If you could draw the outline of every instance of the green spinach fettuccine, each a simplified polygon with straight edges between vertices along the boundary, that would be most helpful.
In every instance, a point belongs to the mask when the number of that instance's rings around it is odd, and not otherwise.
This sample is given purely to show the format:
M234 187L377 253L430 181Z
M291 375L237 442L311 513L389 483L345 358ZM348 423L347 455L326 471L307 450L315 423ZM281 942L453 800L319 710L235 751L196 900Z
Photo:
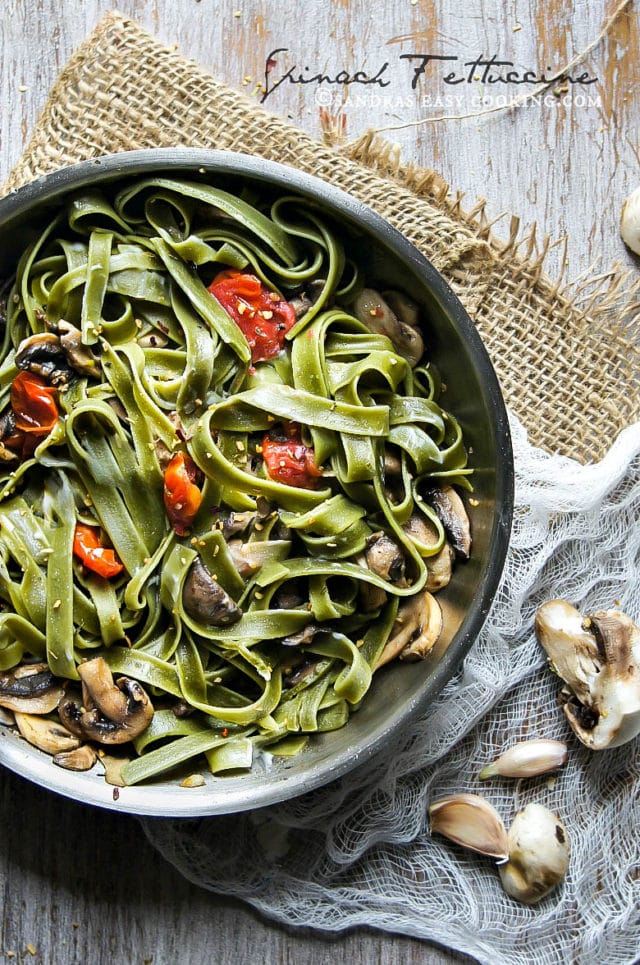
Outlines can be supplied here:
M143 782L197 757L214 773L250 767L257 751L298 753L307 735L339 728L360 705L412 602L433 590L433 562L451 558L449 527L436 494L468 485L467 457L459 424L439 403L440 380L425 356L409 361L393 331L376 323L394 315L383 297L368 309L366 279L335 224L304 199L284 196L268 203L252 193L237 194L196 181L154 177L117 187L110 195L91 189L72 196L22 256L7 295L0 373L0 669L5 675L31 660L44 661L84 712L78 667L102 657L113 675L140 683L156 710L147 726L126 745L133 750L123 772L125 783Z

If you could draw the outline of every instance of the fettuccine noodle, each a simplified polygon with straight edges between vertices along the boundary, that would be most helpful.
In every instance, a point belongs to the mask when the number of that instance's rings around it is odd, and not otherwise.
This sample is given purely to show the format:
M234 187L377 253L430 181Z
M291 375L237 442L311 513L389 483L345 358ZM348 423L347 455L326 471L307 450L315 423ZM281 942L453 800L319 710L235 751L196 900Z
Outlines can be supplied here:
M257 749L286 754L300 750L307 735L341 727L364 698L404 601L426 591L429 561L444 550L446 531L429 495L434 487L467 485L467 458L460 427L439 403L440 380L424 359L412 368L390 339L356 318L352 307L366 280L334 224L304 198L282 196L267 206L250 192L240 197L202 183L152 176L106 194L91 189L74 195L22 256L10 291L0 366L0 412L11 412L25 339L53 334L78 329L80 347L94 361L53 382L58 421L19 452L3 428L5 449L0 469L0 670L8 671L30 657L46 660L54 676L76 682L81 661L103 656L113 672L142 683L156 708L150 725L133 739L136 754L123 770L127 784L152 778L203 753L213 773L250 766ZM225 269L256 277L277 305L313 288L314 296L299 311L279 353L256 361L244 332L207 286ZM292 426L300 427L298 441L312 456L319 475L305 485L292 484L265 468L264 441ZM180 452L192 459L202 500L188 526L172 527L164 490L167 459ZM185 604L185 587L197 562L237 611L234 621L210 622ZM79 526L89 527L112 552L114 576L103 576L87 567L75 548ZM400 550L403 575L393 578L366 565L366 551L381 532ZM430 539L415 536L407 522L417 516L426 523ZM392 481L385 466L391 455L396 460ZM243 572L238 554L250 562Z

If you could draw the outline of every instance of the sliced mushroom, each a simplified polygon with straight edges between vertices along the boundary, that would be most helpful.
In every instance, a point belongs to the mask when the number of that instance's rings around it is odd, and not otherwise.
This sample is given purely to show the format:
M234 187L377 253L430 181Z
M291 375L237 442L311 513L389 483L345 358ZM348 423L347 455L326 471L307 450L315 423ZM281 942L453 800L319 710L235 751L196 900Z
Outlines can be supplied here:
M234 536L244 532L255 519L255 513L251 512L236 513L232 512L227 517L223 519L221 528L225 539L229 539Z
M365 287L356 298L353 304L354 315L374 333L388 336L396 352L404 358L413 368L417 365L424 353L424 344L421 334L417 328L400 320L379 292Z
M425 562L428 574L427 581L425 585L426 589L433 593L438 592L449 584L452 574L455 557L454 550L448 542L445 542L444 546L435 556L426 558Z
M362 581L359 587L359 600L363 613L371 613L382 608L387 600L387 596L386 591L382 588L370 583Z
M11 408L7 408L0 417L0 462L9 463L18 461L19 458L18 453L9 448L5 444L16 431L15 414Z
M115 396L110 396L105 400L122 424L123 426L128 427L130 424L130 420L126 410L120 399Z
M31 744L51 755L75 749L79 746L80 740L60 724L45 717L33 715L27 713L15 712L15 721L21 736Z
M104 777L106 783L112 786L119 787L123 787L127 785L122 775L122 771L126 764L130 763L131 758L124 756L118 756L105 754L101 751L99 754L99 761L104 767L105 772Z
M57 707L64 695L64 688L51 672L46 663L20 665L11 672L0 674L0 706L14 711L28 714L43 715L50 713Z
M97 759L97 754L94 748L87 744L84 744L72 750L60 752L55 755L53 759L53 763L65 769L76 771L88 771L93 767Z
M285 582L277 591L272 598L272 607L276 609L294 609L303 605L308 601L308 592L305 593L301 579L294 578Z
M227 626L237 622L242 618L242 611L215 579L211 575L203 562L199 558L194 561L185 580L182 595L182 602L186 613L195 620L208 625L217 626Z
M428 572L428 576L425 588L433 593L437 592L447 586L451 578L455 554L450 544L446 541L440 551L435 555L426 557L424 561ZM438 532L434 524L423 515L413 514L402 527L406 533L419 544L427 547L437 545Z
M18 368L29 371L47 380L53 385L61 385L67 382L71 373L71 369L61 345L59 337L53 333L47 332L32 335L23 340L19 345L15 357L15 363Z
M84 738L84 733L82 727L82 718L84 713L84 709L80 702L72 697L68 697L61 701L58 707L58 715L64 727L70 732L80 738Z
M402 464L401 459L387 448L385 448L384 455L384 472L385 478L390 477L399 476L402 471Z
M405 573L405 557L398 544L383 532L378 532L369 537L365 553L365 558L367 566L371 571L385 580L400 586L406 586Z
M60 718L71 732L86 739L106 744L118 744L127 742L145 730L153 717L154 709L145 691L137 681L122 676L115 683L110 669L104 658L98 657L79 665L78 672L81 678L85 695L84 701L92 706L81 707L74 699L69 698L61 703L58 710Z
M415 327L419 326L420 316L420 309L416 302L411 299L403 292L396 290L385 290L382 294L388 305L400 321L408 325Z
M172 705L171 710L174 715L175 716L180 719L186 718L194 714L195 708L187 703L186 701L179 701Z
M295 633L282 638L281 642L283 645L292 647L303 646L312 642L319 633L325 632L322 627L315 624L309 624L301 630Z
M278 549L283 550L290 545L289 541L280 538L272 540L254 541L231 540L227 543L227 547L240 576L246 580L256 573L263 565L267 561L274 556L274 551Z
M616 610L599 611L583 618L578 610L563 600L552 600L542 605L537 612L535 623L537 639L546 652L552 669L566 682L568 690L560 695L565 700L563 709L571 728L582 743L593 750L620 746L640 734L640 628L625 614Z
M403 660L417 660L426 657L439 638L443 624L442 613L436 600L429 592L425 591L402 601L388 641L379 658L375 669L378 669L397 657Z
M99 360L88 345L83 344L81 331L66 320L62 319L56 324L56 330L59 336L60 344L65 357L70 367L80 374L99 379L101 375L101 368Z
M289 303L293 308L298 319L305 315L316 302L320 296L326 283L326 279L318 278L313 281L303 290L289 299Z
M286 687L293 687L305 681L315 673L318 665L321 661L316 658L304 661L292 670L294 671L284 677L283 682Z
M471 547L470 521L462 500L456 491L450 486L442 488L435 487L427 492L425 497L437 514L453 547L457 556L465 560L469 558Z

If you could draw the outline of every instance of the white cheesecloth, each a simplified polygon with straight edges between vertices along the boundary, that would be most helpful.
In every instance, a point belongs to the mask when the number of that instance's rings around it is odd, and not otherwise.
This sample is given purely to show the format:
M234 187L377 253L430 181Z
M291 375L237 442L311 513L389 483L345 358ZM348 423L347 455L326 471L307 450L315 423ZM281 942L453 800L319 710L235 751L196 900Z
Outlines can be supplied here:
M282 923L335 931L354 926L367 926L435 941L492 965L634 963L640 953L640 738L614 750L590 753L573 736L558 705L559 681L549 671L532 629L536 607L549 598L564 597L584 612L618 605L638 623L640 616L640 422L623 431L602 462L587 466L531 447L521 424L511 418L516 476L516 508L510 548L501 587L485 626L459 672L424 715L415 720L402 741L333 784L288 802L248 814L193 820L147 820L142 823L149 840L190 880L213 891L239 897ZM433 798L460 792L481 793L496 807L508 827L517 809L536 800L558 814L569 831L572 855L565 883L539 904L528 908L505 895L493 862L428 833L427 807ZM556 778L478 781L478 771L513 742L533 736L566 739L570 758Z

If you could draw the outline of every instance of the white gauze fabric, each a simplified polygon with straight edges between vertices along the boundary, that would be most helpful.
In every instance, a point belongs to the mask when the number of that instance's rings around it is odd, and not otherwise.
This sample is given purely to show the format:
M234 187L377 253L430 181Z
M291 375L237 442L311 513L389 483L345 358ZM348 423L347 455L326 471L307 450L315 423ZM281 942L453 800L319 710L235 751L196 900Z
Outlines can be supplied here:
M142 823L149 839L188 879L210 890L242 898L267 915L283 923L336 931L361 925L433 940L493 965L607 962L635 963L640 945L640 738L616 750L589 753L572 734L558 705L559 679L550 673L532 629L536 608L548 598L564 597L584 612L618 605L637 622L640 613L640 422L623 432L602 462L585 467L568 458L549 455L529 445L524 428L512 418L516 474L516 509L511 543L502 584L488 621L461 669L424 716L415 720L402 742L329 786L289 802L248 814L193 820L148 820ZM536 906L523 906L504 894L493 862L429 834L427 809L431 799L458 792L479 792L495 805L507 825L524 804L537 800L561 816L572 841L570 867L564 884ZM556 778L478 781L478 770L515 741L534 737L567 740L570 759Z

